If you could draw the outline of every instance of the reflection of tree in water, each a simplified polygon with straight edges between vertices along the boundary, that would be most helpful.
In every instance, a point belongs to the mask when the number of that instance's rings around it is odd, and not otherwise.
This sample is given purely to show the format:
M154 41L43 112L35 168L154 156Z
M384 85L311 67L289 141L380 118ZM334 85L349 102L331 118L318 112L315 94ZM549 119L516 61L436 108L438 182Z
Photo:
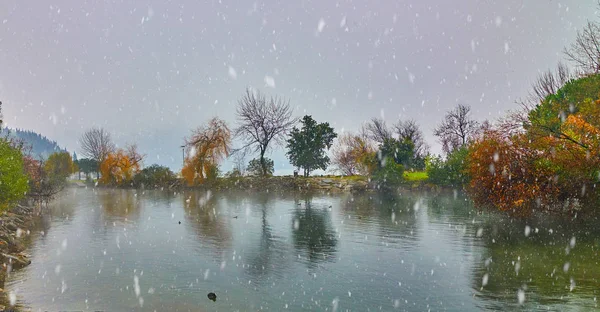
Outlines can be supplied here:
M76 192L76 189L68 189L62 192L66 194L59 194L47 207L50 213L46 213L45 206L41 208L40 218L36 220L35 229L37 231L42 231L47 234L49 232L52 222L56 217L66 223L70 223L75 218L76 210L75 208L76 202L72 200L72 195L67 193ZM45 235L42 236L42 241L45 240Z
M456 191L443 191L440 193L428 195L426 198L428 209L428 216L433 220L444 222L452 221L454 219L462 220L469 215L476 212L473 208L473 205L464 192L454 190Z
M283 274L277 274L282 273L286 265L285 248L283 239L274 234L271 227L268 222L268 215L271 210L271 203L274 196L267 193L259 193L252 199L256 205L251 206L260 209L261 217L261 226L260 239L255 250L251 250L245 254L252 255L247 261L248 265L246 269L247 274L251 276L255 282L259 284L268 280L272 272L282 278Z
M600 230L593 221L569 221L547 218L524 220L491 214L475 231L481 229L482 237L476 239L483 245L484 250L472 273L472 286L479 297L484 299L486 304L496 309L516 308L517 304L517 289L525 289L526 303L533 302L537 308L562 310L563 305L567 306L575 302L580 306L597 308L595 299L599 293L600 272L597 261L599 254L597 246L600 242ZM488 284L483 286L484 279Z
M350 218L355 225L357 231L364 230L369 227L376 227L380 237L391 240L389 242L399 242L408 243L415 246L419 238L419 233L417 224L419 209L419 198L406 194L401 196L388 194L353 194L346 197L342 202L341 206L344 219Z
M169 190L160 190L145 190L137 191L138 197L143 198L148 201L154 203L161 205L159 206L170 207L177 197L173 191Z
M112 190L103 190L97 193L104 212L106 216L116 219L123 219L129 221L136 221L139 219L141 212L141 201L137 198L137 194L130 190L110 189Z
M294 209L292 222L293 232L292 230L294 245L298 253L304 253L303 257L307 259L309 267L315 267L319 262L328 261L333 261L335 257L337 243L337 239L331 223L331 217L326 207L313 207L312 202L310 198L305 198L304 207L298 206Z
M199 236L201 242L211 244L216 250L221 251L217 254L220 256L224 255L224 251L228 249L231 245L232 236L227 223L229 215L221 215L222 206L217 199L211 192L201 192L193 191L184 193L183 200L185 215L193 229Z

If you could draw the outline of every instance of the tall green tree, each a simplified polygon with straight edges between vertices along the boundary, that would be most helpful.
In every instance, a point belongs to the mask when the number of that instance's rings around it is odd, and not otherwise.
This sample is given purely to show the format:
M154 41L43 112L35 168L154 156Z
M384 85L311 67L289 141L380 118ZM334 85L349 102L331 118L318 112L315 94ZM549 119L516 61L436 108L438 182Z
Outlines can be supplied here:
M325 170L329 164L330 160L325 151L330 148L334 140L337 136L333 128L329 126L329 123L317 123L311 116L307 115L301 119L302 129L294 127L290 133L290 137L287 142L287 146L288 150L287 155L292 165L303 169L305 176L309 176L310 172L316 169L320 169Z
M92 159L86 158L82 158L77 161L77 165L78 165L80 171L82 172L86 175L86 179L88 178L90 173L97 172L99 171L99 167L98 162Z

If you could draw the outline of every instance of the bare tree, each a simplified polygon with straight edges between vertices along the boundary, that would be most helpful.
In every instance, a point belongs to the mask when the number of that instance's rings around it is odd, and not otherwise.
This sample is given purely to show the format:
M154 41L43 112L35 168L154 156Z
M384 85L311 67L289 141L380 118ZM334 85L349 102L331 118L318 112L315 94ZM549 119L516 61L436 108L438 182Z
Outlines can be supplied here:
M434 135L438 137L442 145L444 152L448 154L458 148L467 144L474 134L475 135L479 129L478 122L470 118L470 113L471 109L470 106L460 104L452 110L447 112L443 122L434 129Z
M125 153L129 159L129 160L133 165L137 165L141 166L146 155L144 154L140 154L138 151L137 144L127 144L125 148Z
M371 140L375 141L377 143L382 144L386 140L392 138L393 136L392 132L383 119L379 118L372 118L371 121L367 122L363 127L362 131L365 136Z
M114 151L115 147L112 142L110 134L102 128L92 128L84 133L81 137L79 141L83 155L98 162L99 164L106 158L108 154Z
M575 77L575 75L564 63L559 63L555 71L549 70L539 74L535 81L531 85L532 89L529 93L529 95L525 104L528 109L532 109L536 105L545 100L548 95L555 94L561 88L571 79Z
M240 138L244 141L244 145L241 149L251 149L259 153L263 176L267 171L267 165L264 157L267 151L271 148L273 144L279 145L284 143L287 134L295 123L297 122L297 118L292 117L293 110L289 104L289 102L277 97L271 97L268 99L258 91L253 92L248 88L242 99L238 102L237 115L239 126L235 131L235 136Z
M243 177L246 173L246 150L242 150L232 154L233 169L237 171Z
M0 100L0 131L1 133L3 122L2 107L2 103Z
M367 155L376 151L375 147L373 146L372 141L363 135L357 135L350 133L343 133L338 139L332 150L332 163L342 174L350 176L358 174L364 175L368 174L368 168L363 162L363 161Z
M429 151L429 147L425 141L423 133L414 119L407 120L399 120L394 126L395 129L400 141L409 140L414 144L414 158L422 157L426 156Z
M564 52L569 60L571 60L575 65L588 74L600 72L600 27L598 24L588 21L587 25L580 31L578 31L575 41L567 48L565 48Z

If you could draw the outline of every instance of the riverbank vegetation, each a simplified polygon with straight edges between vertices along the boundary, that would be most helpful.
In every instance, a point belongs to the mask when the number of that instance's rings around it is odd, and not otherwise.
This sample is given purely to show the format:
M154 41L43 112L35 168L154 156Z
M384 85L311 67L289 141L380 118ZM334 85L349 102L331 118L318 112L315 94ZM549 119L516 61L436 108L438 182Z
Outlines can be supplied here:
M75 167L70 156L67 152L61 151L50 154L46 160L38 154L38 159L34 158L30 147L22 141L8 134L0 137L0 211L5 211L12 207L27 197L41 202L48 200L59 192L66 184L67 177L71 174L76 171ZM2 127L2 102L0 102L0 130Z

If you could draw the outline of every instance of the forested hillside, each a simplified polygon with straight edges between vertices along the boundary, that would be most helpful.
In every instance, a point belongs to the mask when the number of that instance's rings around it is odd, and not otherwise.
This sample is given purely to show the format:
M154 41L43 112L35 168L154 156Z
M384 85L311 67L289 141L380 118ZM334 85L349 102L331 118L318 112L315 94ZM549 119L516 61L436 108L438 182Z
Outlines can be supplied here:
M8 133L9 136L16 138L23 141L27 146L31 148L31 153L34 158L38 158L40 156L46 158L52 153L64 150L56 142L51 140L44 136L32 131L17 129L11 129L5 128L0 130L3 137Z

